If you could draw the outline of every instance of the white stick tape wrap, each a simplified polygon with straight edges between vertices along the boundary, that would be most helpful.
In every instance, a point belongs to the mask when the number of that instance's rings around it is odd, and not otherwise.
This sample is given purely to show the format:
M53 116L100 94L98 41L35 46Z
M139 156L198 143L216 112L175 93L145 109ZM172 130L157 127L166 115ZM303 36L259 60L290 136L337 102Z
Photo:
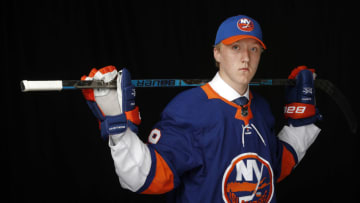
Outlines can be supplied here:
M31 81L23 80L22 83L22 90L23 92L34 91L58 91L62 90L63 86L62 87L62 82L61 80L43 81Z

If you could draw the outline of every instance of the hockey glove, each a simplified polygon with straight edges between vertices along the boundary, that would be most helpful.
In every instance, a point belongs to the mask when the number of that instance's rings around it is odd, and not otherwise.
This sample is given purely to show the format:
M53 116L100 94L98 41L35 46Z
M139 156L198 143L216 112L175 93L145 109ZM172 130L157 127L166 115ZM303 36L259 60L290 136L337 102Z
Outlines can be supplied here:
M305 125L313 123L322 118L315 106L315 95L314 80L316 76L314 69L309 69L305 66L299 66L293 70L288 78L291 79L296 79L296 85L292 87L286 87L286 104L284 110L285 117L291 125L296 127Z
M137 126L141 122L139 114L139 110L137 106L135 106L135 88L131 83L131 77L129 71L124 68L118 72L114 66L107 66L99 70L93 68L87 77L85 75L80 79L85 80L101 80L105 82L109 82L115 79L117 80L117 89L109 89L105 88L93 89L86 89L82 90L84 96L88 105L95 116L99 121L101 133L101 137L106 140L109 135L119 134L125 131L129 127L133 132L137 133Z

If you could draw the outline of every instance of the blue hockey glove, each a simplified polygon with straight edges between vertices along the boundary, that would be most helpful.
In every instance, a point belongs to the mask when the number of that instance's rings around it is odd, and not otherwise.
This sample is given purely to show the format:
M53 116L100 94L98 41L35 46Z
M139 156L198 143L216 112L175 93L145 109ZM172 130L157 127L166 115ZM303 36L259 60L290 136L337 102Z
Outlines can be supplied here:
M115 79L117 80L117 89L108 89L104 88L94 89L86 89L82 90L84 96L88 105L97 119L99 120L101 133L101 137L106 140L109 135L118 134L122 133L129 127L133 132L137 133L137 126L141 122L139 114L139 110L137 106L135 106L135 88L131 82L131 77L129 71L124 68L118 72L114 66L107 66L99 70L95 69L92 69L89 75L81 78L83 80L102 80L105 82L109 82Z
M314 69L309 69L305 66L299 66L292 71L288 79L296 79L296 85L292 87L286 87L286 104L284 110L285 117L288 121L288 123L296 127L305 125L313 123L322 118L315 106L315 95L314 80L316 75Z

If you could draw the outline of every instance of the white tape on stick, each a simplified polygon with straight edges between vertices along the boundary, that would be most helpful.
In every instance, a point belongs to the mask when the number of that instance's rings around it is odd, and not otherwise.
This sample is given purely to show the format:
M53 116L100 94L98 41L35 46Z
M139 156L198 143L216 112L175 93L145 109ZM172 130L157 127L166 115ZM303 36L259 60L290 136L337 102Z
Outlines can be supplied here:
M30 81L25 80L21 81L21 90L22 92L33 91L58 91L62 90L63 87L62 82L61 80L43 81Z

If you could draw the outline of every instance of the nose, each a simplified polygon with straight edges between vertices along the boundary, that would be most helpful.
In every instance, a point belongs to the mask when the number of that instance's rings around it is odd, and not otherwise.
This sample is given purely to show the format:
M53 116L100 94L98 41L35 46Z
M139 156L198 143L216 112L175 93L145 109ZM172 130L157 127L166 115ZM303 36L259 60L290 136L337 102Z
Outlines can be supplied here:
M249 56L249 51L245 49L241 51L241 62L244 63L248 63L250 59Z

